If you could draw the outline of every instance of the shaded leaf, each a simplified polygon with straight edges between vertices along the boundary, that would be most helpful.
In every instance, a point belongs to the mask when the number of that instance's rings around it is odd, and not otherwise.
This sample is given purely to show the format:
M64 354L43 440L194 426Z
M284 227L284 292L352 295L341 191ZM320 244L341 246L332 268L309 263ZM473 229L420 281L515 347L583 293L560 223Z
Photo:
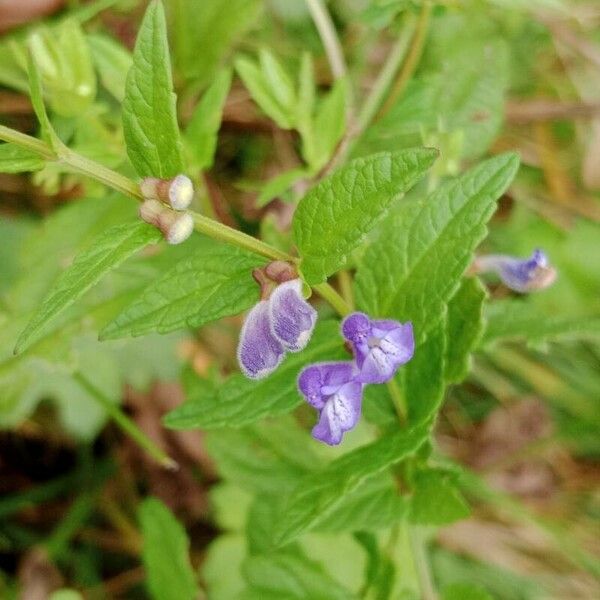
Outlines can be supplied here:
M189 542L184 528L158 499L149 497L140 505L139 516L143 537L143 545L142 556L147 575L147 585L152 596L157 599L164 600L195 600L200 593L189 558Z
M21 352L35 340L46 324L71 305L102 278L101 277L149 244L158 242L161 238L160 232L155 228L141 221L119 225L103 233L89 249L78 256L70 267L63 272L35 315L21 334L15 347L15 352Z

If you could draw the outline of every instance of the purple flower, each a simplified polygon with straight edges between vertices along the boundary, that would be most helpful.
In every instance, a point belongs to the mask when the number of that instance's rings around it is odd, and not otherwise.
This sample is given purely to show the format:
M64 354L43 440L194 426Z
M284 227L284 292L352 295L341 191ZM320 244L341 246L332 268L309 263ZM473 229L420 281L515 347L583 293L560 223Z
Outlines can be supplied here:
M268 375L276 369L285 356L285 351L282 345L272 334L269 316L269 303L263 299L248 313L241 331L237 354L239 364L244 374L251 379L259 379Z
M359 371L356 380L362 383L384 383L392 378L399 366L403 365L412 358L414 351L414 340L412 323L408 322L404 324L391 320L371 320L366 314L357 312L346 317L342 324L342 332L345 338L351 342L354 350L356 364Z
M269 315L272 333L285 349L292 352L298 352L306 346L312 334L317 318L317 312L304 298L302 294L302 283L300 279L295 279L280 284L273 292L269 301Z
M299 390L305 397L308 403L319 411L319 420L311 432L314 438L330 445L336 445L340 443L344 432L348 431L355 427L360 417L363 385L355 380L355 365L350 362L331 362L314 364L304 369L299 376L298 383Z
M474 273L492 272L496 273L507 287L520 293L526 293L545 288L552 284L556 278L556 270L551 266L545 253L541 249L536 249L530 258L522 259L506 255L486 255L478 257L475 261L473 269Z

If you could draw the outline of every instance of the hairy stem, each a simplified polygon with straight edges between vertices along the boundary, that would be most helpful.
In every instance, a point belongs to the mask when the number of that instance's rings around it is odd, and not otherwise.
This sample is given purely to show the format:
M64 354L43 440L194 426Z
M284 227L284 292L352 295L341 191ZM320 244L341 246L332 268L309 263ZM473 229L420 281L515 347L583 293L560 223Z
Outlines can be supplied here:
M128 435L143 449L162 466L172 470L178 469L178 464L172 459L149 438L138 426L101 392L81 373L76 372L74 378L86 392L90 394L124 432Z
M333 75L337 79L344 77L347 73L347 69L341 45L339 41L335 27L330 15L323 4L322 0L306 0L306 3L316 27L322 40Z

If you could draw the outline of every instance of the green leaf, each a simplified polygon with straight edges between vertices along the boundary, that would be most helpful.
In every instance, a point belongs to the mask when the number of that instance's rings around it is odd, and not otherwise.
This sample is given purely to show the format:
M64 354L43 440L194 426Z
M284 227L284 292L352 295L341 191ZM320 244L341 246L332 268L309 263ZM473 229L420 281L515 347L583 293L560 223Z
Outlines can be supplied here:
M294 127L295 115L294 107L283 106L275 94L264 72L251 60L244 57L240 57L235 62L235 68L237 73L250 93L253 99L261 109L283 129L290 129Z
M510 299L496 301L489 304L485 313L487 324L480 346L489 346L495 343L507 341L525 340L530 344L552 341L598 339L600 335L600 315L567 316L551 314L526 299Z
M0 173L17 173L35 171L43 168L47 162L39 156L39 155L13 144L5 143L0 145Z
M213 600L225 600L240 599L243 591L246 586L242 576L241 569L246 556L246 537L238 533L221 535L215 538L209 545L201 567L201 573L207 589L207 597Z
M153 0L148 7L137 38L133 56L133 64L128 74L125 87L125 98L123 102L123 127L128 156L140 177L151 176L163 178L173 177L183 171L182 148L177 120L176 99L173 89L164 11L161 1Z
M347 495L339 506L326 519L315 526L315 531L336 533L341 532L370 531L385 530L402 519L407 514L409 507L407 498L400 496L396 485L391 476L387 477L380 476L367 481L354 492Z
M303 600L310 598L312 600L352 600L356 598L350 591L339 584L326 573L320 564L308 559L303 553L296 549L275 554L258 556L248 558L243 566L244 575L251 588L241 597L247 600L290 600L294 599Z
M45 141L55 150L62 145L52 126L49 119L44 102L43 90L39 71L31 53L28 56L28 72L30 92L30 97L33 108L40 125L41 138Z
M185 530L166 507L158 499L150 497L143 502L139 511L139 516L143 537L143 545L142 556L147 575L147 585L153 598L164 600L195 600L199 595L200 591L197 585L189 558L189 543Z
M393 153L382 153L354 160L314 186L301 201L294 215L293 228L295 241L302 259L301 268L308 284L318 284L344 265L349 254L357 247L364 237L386 213L387 209L420 179L435 160L437 153L434 149L419 148Z
M230 52L234 44L244 32L250 28L260 13L263 3L259 0L229 0L226 5L220 0L166 0L173 43L174 58L177 74L188 80L192 80L199 85L206 85Z
M254 422L268 415L284 414L291 411L302 402L300 395L296 387L296 379L300 370L309 362L342 359L346 356L339 334L339 324L334 321L321 321L317 326L310 343L301 353L290 354L272 375L262 380L253 381L240 374L232 375L210 395L203 393L196 398L191 396L185 404L168 414L163 421L166 426L175 429L186 429L198 427L205 429L228 427L240 427Z
M464 582L466 583L454 583L444 587L442 595L442 600L493 600L493 597L485 589L478 585Z
M469 508L459 491L452 481L450 473L437 469L426 469L417 473L414 479L414 492L411 499L410 520L414 523L424 525L445 525L469 516L470 512Z
M166 333L188 327L196 328L225 316L238 314L251 306L258 300L258 287L251 275L252 270L265 262L253 254L230 245L202 238L193 254L179 261L161 277L155 281L111 323L100 333L103 340L131 335L136 336L151 332Z
M207 450L216 463L219 474L224 478L231 480L244 489L253 492L277 494L295 484L303 475L321 465L322 461L315 452L313 440L306 431L300 429L293 419L289 418L276 422L269 420L239 430L223 429L207 432L205 440Z
M290 542L303 533L317 528L320 523L325 523L343 502L348 495L358 490L363 483L370 478L383 472L390 467L416 452L428 437L428 427L423 426L409 430L404 430L385 435L375 442L359 448L333 461L323 469L305 476L291 492L285 496L279 507L273 523L272 541L275 546L281 546Z
M476 346L484 330L483 309L487 293L485 288L477 278L468 278L463 280L460 287L448 304L447 343L445 366L445 378L448 383L459 383L467 376L470 365L470 354Z
M294 84L282 65L271 51L264 47L259 50L259 64L266 83L269 88L272 95L284 110L291 114L295 108L296 99L295 95Z
M89 46L79 23L71 18L61 21L53 27L43 27L36 29L29 39L29 46L33 59L39 70L46 98L49 105L56 114L67 117L74 117L80 115L88 109L96 97L96 78L92 63Z
M307 158L312 170L316 172L324 166L331 157L338 144L343 136L346 129L346 121L348 90L348 83L346 79L337 79L331 90L323 100L315 117L313 129L314 141L314 153Z
M204 94L201 100L196 107L185 133L187 147L192 157L193 164L200 170L206 170L212 166L217 142L217 136L221 123L223 108L230 88L232 75L230 70L222 70L215 78L211 85Z
M103 233L90 248L76 258L70 268L64 271L36 313L20 336L15 347L15 352L21 352L35 340L44 326L72 304L94 285L108 272L149 244L158 242L161 236L157 229L140 221L117 226Z
M291 187L296 182L304 177L306 177L308 173L305 169L298 168L283 172L269 180L263 187L256 201L256 207L263 207L272 200L279 197Z
M442 185L426 199L408 202L387 219L380 231L378 239L366 251L355 279L357 304L369 314L412 321L417 341L422 340L427 331L442 317L444 306L457 290L461 277L472 261L474 250L486 234L486 224L496 209L496 201L507 188L518 169L519 160L515 154L504 154L483 162L461 176Z
M100 79L103 85L119 102L123 102L125 95L125 83L127 75L132 65L133 61L132 55L122 44L108 36L100 34L89 34L88 38L93 60L98 71Z
M446 385L445 376L445 361L447 348L452 342L447 338L446 329L447 308L443 305L440 316L441 320L427 332L426 339L417 344L413 359L401 368L397 376L402 394L406 401L408 409L408 422L414 425L429 421L439 408L443 400Z

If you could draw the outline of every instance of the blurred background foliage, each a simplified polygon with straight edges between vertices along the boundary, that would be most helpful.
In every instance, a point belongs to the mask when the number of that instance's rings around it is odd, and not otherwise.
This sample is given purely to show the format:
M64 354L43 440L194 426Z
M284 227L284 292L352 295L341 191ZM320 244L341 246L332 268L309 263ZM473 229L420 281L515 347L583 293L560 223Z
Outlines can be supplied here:
M521 153L522 167L493 220L482 251L526 255L535 247L543 247L560 273L556 284L542 293L520 298L490 280L485 330L465 381L449 389L436 431L440 472L423 473L412 521L453 525L424 533L432 579L447 599L581 599L600 598L600 469L600 203L600 5L592 0L331 0L328 4L350 69L349 79L334 84L319 36L304 0L168 0L166 4L180 124L187 132L186 152L201 182L200 210L288 250L290 216L307 180L324 168L355 114L352 107L372 89L382 62L404 38L410 48L391 95L373 124L352 144L352 156L425 144L441 149L432 178L454 175L480 157L510 149ZM96 334L188 247L144 254L116 270L65 314L25 354L12 358L15 339L58 275L103 230L135 215L135 206L57 165L31 159L32 174L2 173L0 179L0 595L4 598L110 598L167 597L160 591L177 581L172 597L236 598L250 582L257 598L317 598L319 577L334 580L363 598L415 598L419 563L409 559L403 533L372 530L351 536L340 524L302 538L302 554L281 557L280 571L255 559L241 568L249 543L260 545L261 518L252 499L279 490L338 451L313 447L300 426L311 418L304 412L235 430L180 431L163 427L161 418L188 397L200 397L234 367L238 317L183 333L99 342ZM125 154L120 109L135 36L146 4L135 0L69 1L51 16L0 36L0 123L34 134L37 126L28 95L26 38L40 70L53 125L62 139L81 154L134 176ZM118 405L180 468L166 471L107 418ZM215 148L194 145L198 111L213 111L219 133ZM372 427L386 423L385 400L349 438L345 450L372 438ZM168 553L184 556L189 538L192 570L200 575L201 593L185 559L166 578L161 565ZM0 146L0 172L14 157ZM374 493L390 494L391 481L381 481ZM85 389L73 375L76 369L94 387ZM264 568L275 587L261 590ZM460 588L465 579L483 588Z

